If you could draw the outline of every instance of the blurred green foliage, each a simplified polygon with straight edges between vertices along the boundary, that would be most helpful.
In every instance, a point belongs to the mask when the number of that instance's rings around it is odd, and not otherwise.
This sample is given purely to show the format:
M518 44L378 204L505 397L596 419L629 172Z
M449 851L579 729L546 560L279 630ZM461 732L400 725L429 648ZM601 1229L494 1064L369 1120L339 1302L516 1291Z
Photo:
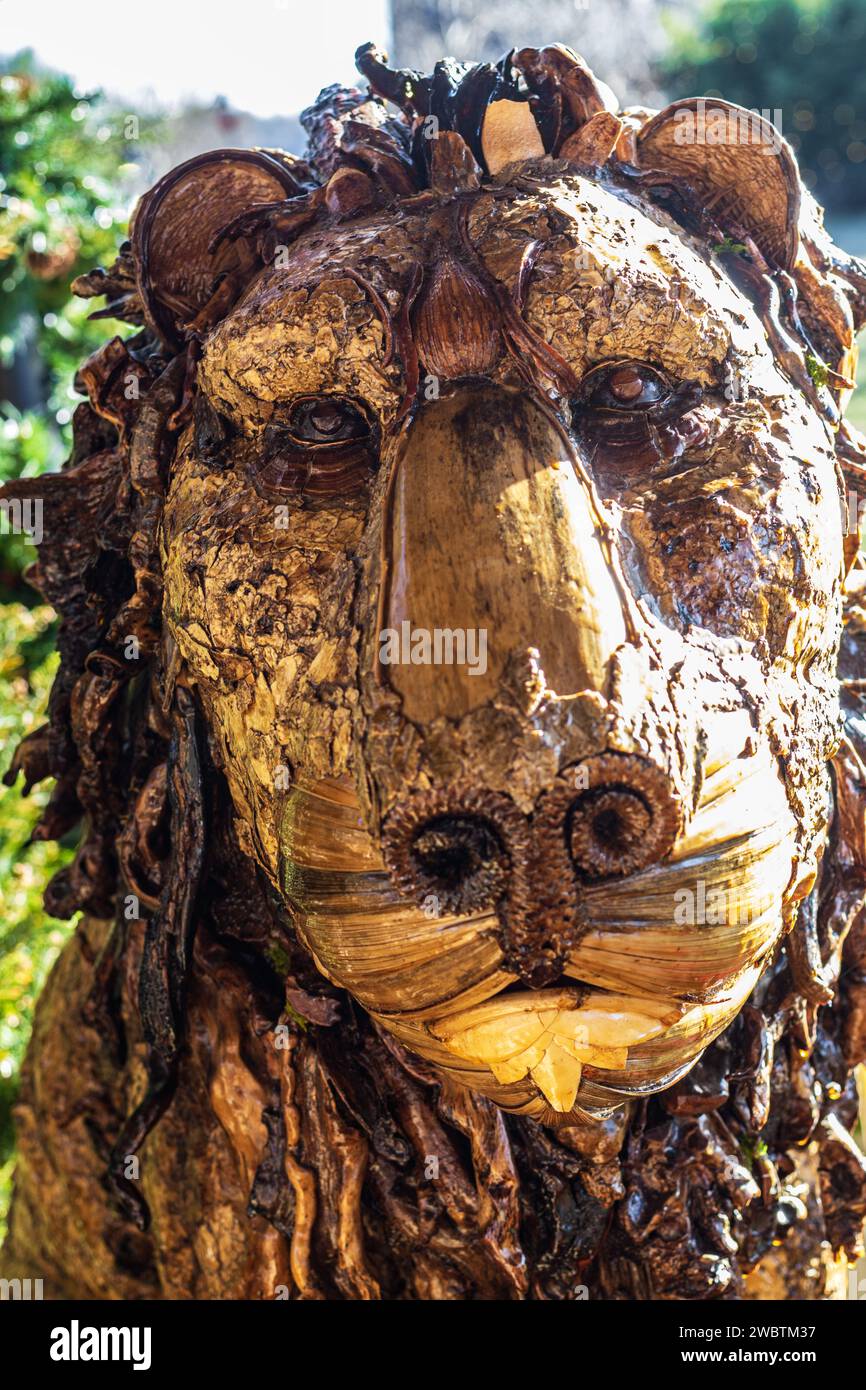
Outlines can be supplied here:
M866 354L861 359L861 365L858 371L858 389L854 394L846 412L847 419L858 429L866 435ZM864 348L861 343L861 354Z
M98 94L81 94L65 76L40 71L26 53L0 65L0 480L57 470L69 451L71 415L79 396L71 383L81 360L123 326L110 321L87 322L92 303L72 299L69 285L77 274L113 260L126 231L128 208L141 143L156 131L110 108ZM12 1165L12 1110L35 1001L58 950L74 925L47 918L41 903L47 879L69 860L73 847L30 841L31 832L50 789L40 785L24 800L19 787L0 788L0 1239ZM23 581L23 571L36 555L27 537L8 533L0 527L0 767L4 771L20 738L42 722L55 666L56 616Z
M58 949L70 931L70 924L47 918L42 905L42 894L49 877L67 861L71 851L51 842L28 843L35 821L48 796L48 786L39 786L24 800L18 787L0 787L0 1238L11 1172L13 1144L11 1110L17 1091L19 1070L30 1029L33 1006ZM8 755L22 738L42 721L57 660L54 650L54 611L42 604L29 608L15 601L0 605L0 744Z
M136 119L111 110L98 95L79 93L67 77L36 71L30 54L21 55L0 65L0 352L0 363L7 368L20 348L28 352L34 339L43 367L43 399L56 423L67 426L75 398L70 382L83 356L100 344L116 325L86 322L92 304L70 298L69 285L74 276L100 263L110 263L125 233L129 195L138 170L134 158L150 128L142 132Z
M782 132L796 150L804 180L820 200L838 209L866 207L866 0L711 0L710 6L679 14L669 23L672 45L660 75L670 92L723 97L752 109L782 111Z

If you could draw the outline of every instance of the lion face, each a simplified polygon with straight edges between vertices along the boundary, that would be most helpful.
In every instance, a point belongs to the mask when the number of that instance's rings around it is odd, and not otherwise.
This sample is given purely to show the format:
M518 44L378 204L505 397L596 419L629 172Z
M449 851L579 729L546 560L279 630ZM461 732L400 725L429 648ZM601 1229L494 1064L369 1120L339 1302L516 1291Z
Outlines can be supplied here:
M592 178L540 165L523 169L519 187L406 201L401 207L299 237L285 266L267 267L205 341L199 377L201 401L176 457L163 525L167 623L202 700L236 806L240 840L278 885L317 964L410 1048L505 1106L552 1121L669 1085L738 1011L812 881L826 818L825 760L832 748L843 538L833 447L817 410L783 375L752 302L727 274L723 260L656 211Z

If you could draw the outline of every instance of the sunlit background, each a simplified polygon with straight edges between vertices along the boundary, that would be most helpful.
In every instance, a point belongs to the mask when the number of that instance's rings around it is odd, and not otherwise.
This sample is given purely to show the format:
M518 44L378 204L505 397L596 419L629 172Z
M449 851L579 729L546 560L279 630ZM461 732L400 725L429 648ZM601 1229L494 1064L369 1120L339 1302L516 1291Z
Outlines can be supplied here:
M470 0L193 0L151 0L136 6L113 0L0 0L0 479L57 468L66 454L71 414L79 398L72 377L84 355L122 325L87 323L88 304L69 300L72 277L112 258L136 195L172 164L206 149L227 145L304 146L298 115L326 83L354 81L353 52L360 43L373 38L401 65L428 70L439 56L494 60L512 47L561 41L579 50L625 104L656 105L683 95L722 95L748 107L781 112L781 129L797 151L804 179L825 205L831 231L848 249L866 255L866 0ZM47 920L40 904L45 881L69 856L72 847L28 842L45 793L37 789L25 803L16 789L0 789L0 1228L12 1158L11 1110L35 997L70 924ZM34 551L21 537L0 535L0 736L4 768L19 737L41 721L53 670L54 616L22 581ZM850 413L866 427L866 392L859 392Z

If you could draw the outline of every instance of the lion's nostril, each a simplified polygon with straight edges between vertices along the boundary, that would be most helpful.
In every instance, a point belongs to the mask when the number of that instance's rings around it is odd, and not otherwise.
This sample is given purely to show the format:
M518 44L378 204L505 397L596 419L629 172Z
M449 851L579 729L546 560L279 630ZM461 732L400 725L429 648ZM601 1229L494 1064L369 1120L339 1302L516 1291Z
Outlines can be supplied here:
M574 861L581 869L594 874L625 873L642 863L648 837L652 837L653 818L650 809L640 795L623 787L587 793L576 801L571 809L569 831L569 844Z
M516 857L525 857L526 825L510 798L481 789L458 786L415 794L396 806L387 819L382 836L383 855L395 885L404 896L425 907L432 900L437 916L444 912L463 913L493 907L505 896Z
M664 858L672 848L682 824L682 807L669 776L661 767L641 756L612 752L593 755L561 773L553 787L543 796L534 818L535 835L543 842L562 844L562 834L575 869L589 878L631 874Z
M669 853L680 827L680 805L667 776L658 766L640 757L608 752L586 760L579 769L590 786L572 801L566 821L566 836L574 864L581 871L593 877L630 874L655 863Z
M505 890L509 866L507 852L492 826L478 817L445 815L433 818L418 829L409 847L409 861L415 872L416 884L438 899L446 910L465 911L495 903Z

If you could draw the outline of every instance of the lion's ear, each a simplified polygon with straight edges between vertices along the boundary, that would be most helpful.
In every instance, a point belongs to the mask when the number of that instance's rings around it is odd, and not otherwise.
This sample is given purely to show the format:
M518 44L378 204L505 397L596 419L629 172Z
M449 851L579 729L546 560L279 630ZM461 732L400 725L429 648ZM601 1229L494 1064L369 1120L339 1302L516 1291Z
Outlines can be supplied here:
M775 126L755 112L722 100L698 98L676 101L649 120L637 134L637 160L640 168L663 171L690 184L724 231L748 233L764 256L782 268L792 270L797 260L801 186L794 154Z
M216 277L230 268L233 249L229 243L213 249L212 243L218 232L235 217L256 205L275 203L307 191L308 166L286 154L255 149L217 149L195 157L171 170L139 201L130 232L139 291L148 323L170 348L178 348L183 340L183 328L208 303Z

